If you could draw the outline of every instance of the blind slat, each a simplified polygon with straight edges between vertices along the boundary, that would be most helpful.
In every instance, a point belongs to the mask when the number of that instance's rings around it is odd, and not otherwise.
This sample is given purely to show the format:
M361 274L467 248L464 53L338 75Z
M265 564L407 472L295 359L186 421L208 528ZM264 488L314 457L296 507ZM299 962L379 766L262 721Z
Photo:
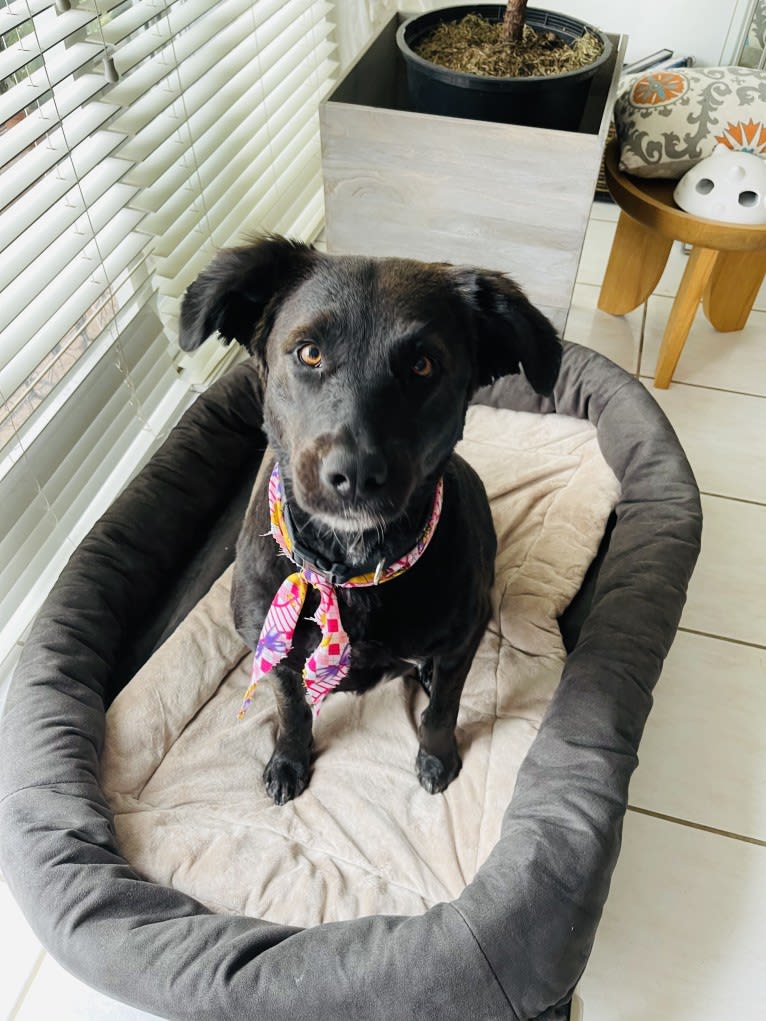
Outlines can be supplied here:
M76 161L77 147L86 140L96 143L96 147L105 152L114 149L120 141L119 136L113 136L107 149L104 144L107 139L106 135L93 134L113 115L113 110L104 104L95 102L77 110L61 125L57 125L52 130L49 122L36 123L27 142L17 136L16 150L7 156L0 138L0 162L11 163L18 155L45 135L44 144L38 144L34 149L34 159L13 162L10 168L0 173L1 201L4 205L9 205L47 172L69 156Z
M111 287L107 286L88 306L79 320L80 326L77 331L70 330L68 335L55 350L56 356L49 361L58 362L60 356L67 362L72 362L71 348L80 349L71 369L54 364L52 379L48 379L47 393L24 429L24 441L27 446L33 442L73 396L80 383L114 344L114 338L134 320L154 300L155 292L145 259L141 259L125 270L116 284ZM44 364L37 378L36 385L41 388L48 370ZM9 457L13 458L15 446L6 449ZM23 402L23 398L14 405L17 409ZM13 418L17 423L21 416L17 413Z
M186 54L196 48L199 39L214 36L229 29L232 13L241 13L251 5L244 0L226 0L211 8L208 0L187 0L182 4L169 8L164 17L156 22L135 38L120 46L115 54L115 65L122 76L147 59L161 59L166 48L172 49L172 64L178 64ZM196 24L196 31L190 31L189 26Z
M36 214L33 230L26 230L13 242L5 246L6 259L0 265L0 288L10 287L16 278L23 287L22 274L37 257L49 251L50 237L59 237L92 208L98 208L98 203L108 192L113 198L112 207L115 211L128 203L135 193L135 189L120 182L125 167L118 160L106 158L100 160L92 170L78 181L75 177L72 166L66 168L69 172L66 177L48 178L46 182L54 187L59 183L69 185L56 201L45 208L40 196L35 192L33 207L29 211L28 215Z
M206 91L196 106L191 97L184 97L190 128L194 131L195 147L205 132L220 122L234 107L243 117L246 110L252 111L260 105L263 93L258 68L247 64L247 56L243 47L244 69L235 75L221 67L211 70L205 78ZM177 142L172 135L136 163L135 167L127 173L127 178L130 182L145 187L156 181L181 155ZM124 146L123 155L127 157L129 150ZM220 105L213 100L213 96L218 98ZM227 111L222 117L221 109Z
M166 16L166 10L175 2L181 2L181 0L165 0L162 6L149 3L142 3L135 6L126 7L122 12L110 18L102 27L102 31L105 42L110 45L115 46L147 25L151 20ZM118 7L123 0L109 5L111 9ZM105 5L101 4L102 10Z
M0 390L10 394L23 382L56 341L67 333L97 300L108 279L98 261L99 250L91 238L88 257L82 255L67 264L64 271L40 292L40 298L14 320L10 327L0 333L0 349L17 351L16 355L0 368ZM131 259L139 255L145 244L145 239L131 232L121 238L126 223L135 225L137 215L129 210L122 210L118 221L111 224L111 237L100 236L100 251L105 254L102 267L111 267L113 277L128 265Z
M47 83L52 87L74 74L103 56L103 47L99 41L94 41L84 38L82 40L63 47L55 57L46 59L45 66Z
M73 163L69 160L62 161L54 173L48 173L24 193L14 207L13 216L0 217L0 248L6 251L34 225L38 243L43 243L40 237L42 220L46 214L60 203L71 204L70 193L82 186L86 201L94 201L101 196L110 184L116 184L124 178L124 164L120 161L109 157L108 153L94 148L91 154L94 167L78 179ZM0 280L2 280L2 266L0 266Z
M84 10L73 7L66 12L58 13L52 5L48 5L34 20L35 35L40 49L45 52L57 46L96 20L97 16L95 11Z
M296 126L306 116L313 116L313 109L305 105L314 95L313 86L303 83L294 84L294 79L303 73L300 63L289 72L283 82L285 98L278 119L269 118L263 103L256 105L248 118L240 118L238 107L232 107L227 116L218 119L207 133L194 132L196 165L188 164L182 167L173 166L170 180L159 182L138 199L138 203L142 208L155 209L155 213L147 218L142 229L164 236L182 212L183 205L189 201L189 192L193 194L200 188L215 189L222 175L231 176L252 172L259 151L268 145L270 139L281 127L278 121L286 122L296 120ZM326 52L331 52L331 43L326 43Z
M44 292L50 299L59 298L69 282L68 275L74 260L91 242L97 246L100 259L111 249L113 239L121 239L134 229L144 216L141 212L125 208L135 189L117 183L102 197L91 205L84 204L79 193L72 197L71 222L65 225L54 241L43 248L43 258L29 266L29 272L16 275L4 289L2 306L0 310L0 331L14 321L21 330L26 324L26 317L33 317L32 300ZM49 312L49 308L39 310L43 321ZM21 241L34 242L28 233ZM54 224L58 218L51 216ZM17 248L21 251L22 246L17 243Z
M20 27L31 20L33 15L40 13L53 5L54 0L27 0L27 2L14 4L12 9L6 8L0 15L0 36Z
M227 165L237 182L231 186L229 174L218 174L205 184L205 205L207 221L214 229L241 199L242 195L263 184L265 175L275 170L267 143L278 141L280 132L270 137L269 128L265 125L255 137L252 149L246 147ZM174 208L147 218L148 229L157 235L158 241L154 250L157 256L170 256L188 234L187 226L193 214ZM281 130L290 132L293 136L287 151L300 153L302 147L315 137L314 114L298 101L296 106L296 115L285 122ZM302 108L302 117L297 113Z
M0 124L6 125L18 115L27 109L48 101L53 94L56 116L60 118L88 101L100 91L105 88L106 82L102 74L88 73L79 73L76 78L69 77L80 66L72 67L69 62L62 61L46 74L40 72L12 88L0 98ZM100 55L100 50L95 49L91 53Z
M184 108L186 116L197 108L201 102L215 98L216 93L210 91L210 83L204 83L195 89L195 84L209 71L214 71L219 87L231 79L236 72L249 64L257 74L259 70L258 62L253 60L252 41L247 31L251 19L247 5L239 4L244 9L226 29L210 39L202 29L190 38L186 48L193 51L186 59L183 84L180 75L181 67L171 75L165 70L166 79L160 94L153 96L146 92L144 81L147 75L158 73L152 68L141 68L136 79L141 89L136 95L136 87L114 91L112 98L127 105L127 110L116 121L118 128L131 135L138 135L163 109L167 109L184 88ZM136 159L145 158L147 152L142 150L134 154Z

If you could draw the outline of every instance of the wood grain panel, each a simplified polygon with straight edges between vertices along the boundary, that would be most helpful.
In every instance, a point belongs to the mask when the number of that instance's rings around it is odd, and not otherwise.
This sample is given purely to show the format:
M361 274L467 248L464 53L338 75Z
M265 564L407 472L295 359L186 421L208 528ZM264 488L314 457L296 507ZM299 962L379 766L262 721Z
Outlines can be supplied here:
M563 328L569 306L599 169L609 113L606 106L593 131L569 132L421 114L401 107L396 78L389 66L394 28L392 24L360 60L329 100L319 106L326 210L326 242L328 251L473 264L507 272ZM601 98L613 92L624 42L620 38L613 66L599 85Z
M600 160L598 138L561 132L533 131L535 146L521 144L529 129L416 115L405 112L327 105L323 110L323 150L328 250L474 263L511 273L536 302L567 309L569 305ZM457 123L460 129L459 144L455 141Z

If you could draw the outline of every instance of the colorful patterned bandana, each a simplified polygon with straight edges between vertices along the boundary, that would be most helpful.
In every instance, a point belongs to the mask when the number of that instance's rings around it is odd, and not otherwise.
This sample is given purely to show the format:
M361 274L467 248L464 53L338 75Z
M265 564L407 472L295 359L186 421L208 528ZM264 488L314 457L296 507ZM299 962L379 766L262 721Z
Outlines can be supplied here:
M347 588L375 585L392 580L414 565L428 546L440 516L443 498L443 480L439 479L437 486L431 515L415 547L407 554L388 566L379 563L377 570L342 581L330 580L321 572L304 563L299 571L288 576L277 591L263 625L255 652L251 681L238 715L241 720L251 703L258 682L289 653L302 606L310 585L318 590L320 598L319 606L313 619L321 628L321 640L304 665L303 676L309 700L316 717L326 695L335 688L348 673L350 657L350 642L341 622L336 585ZM285 555L293 559L293 542L285 518L284 500L278 464L274 465L268 488L271 525L271 533Z

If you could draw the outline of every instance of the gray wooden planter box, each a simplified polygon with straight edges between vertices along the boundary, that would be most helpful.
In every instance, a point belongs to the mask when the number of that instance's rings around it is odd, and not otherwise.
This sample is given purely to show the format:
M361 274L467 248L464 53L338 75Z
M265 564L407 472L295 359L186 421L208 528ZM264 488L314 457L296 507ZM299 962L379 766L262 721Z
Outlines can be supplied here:
M400 17L395 15L320 107L322 158L326 207L326 242L328 252L393 256L476 265L507 272L563 332L614 102L614 95L627 39L612 35L613 55L593 80L579 131L569 132L419 114L408 108L404 67L394 40Z

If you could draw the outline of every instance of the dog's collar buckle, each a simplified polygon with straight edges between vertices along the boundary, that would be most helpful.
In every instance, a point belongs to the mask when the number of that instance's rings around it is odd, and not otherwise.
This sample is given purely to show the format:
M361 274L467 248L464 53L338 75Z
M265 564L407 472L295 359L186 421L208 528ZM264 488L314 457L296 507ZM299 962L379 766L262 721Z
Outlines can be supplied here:
M305 550L301 549L294 545L290 557L301 570L307 570L319 576L334 586L343 585L354 576L355 571L344 564L332 563L317 554L311 554L311 559L307 556Z
M313 553L310 558L306 554L305 549L301 549L294 544L290 555L296 566L302 570L306 569L321 577L333 585L343 585L358 573L358 569L352 568L345 564L331 563L320 555ZM376 564L372 583L375 587L380 584L385 566L385 559L383 558Z

